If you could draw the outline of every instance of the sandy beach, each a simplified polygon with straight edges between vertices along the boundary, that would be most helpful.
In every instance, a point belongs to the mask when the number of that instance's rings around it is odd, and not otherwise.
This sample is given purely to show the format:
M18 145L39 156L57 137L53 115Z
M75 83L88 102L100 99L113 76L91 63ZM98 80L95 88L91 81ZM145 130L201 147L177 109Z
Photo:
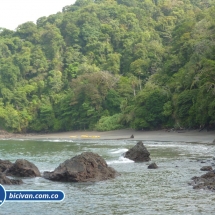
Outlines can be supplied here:
M0 138L9 139L7 138L16 139L75 139L100 139L114 140L125 139L138 140L147 141L145 140L156 141L180 141L187 142L208 143L212 143L215 139L215 131L209 131L204 130L200 132L197 130L193 130L171 131L162 130L154 131L137 131L130 129L124 129L122 130L117 130L104 132L92 131L74 131L54 133L42 134L14 134L0 135ZM130 138L132 134L135 138Z

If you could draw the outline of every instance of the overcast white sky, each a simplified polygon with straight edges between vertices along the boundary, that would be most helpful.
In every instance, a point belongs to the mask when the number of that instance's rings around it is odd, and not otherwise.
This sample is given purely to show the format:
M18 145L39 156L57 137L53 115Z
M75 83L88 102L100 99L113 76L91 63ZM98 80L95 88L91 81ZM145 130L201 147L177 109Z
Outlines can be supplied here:
M37 19L43 16L48 16L62 11L63 6L74 4L76 0L0 0L0 27L11 29L12 30L16 30L17 26L28 21L31 21L36 22Z

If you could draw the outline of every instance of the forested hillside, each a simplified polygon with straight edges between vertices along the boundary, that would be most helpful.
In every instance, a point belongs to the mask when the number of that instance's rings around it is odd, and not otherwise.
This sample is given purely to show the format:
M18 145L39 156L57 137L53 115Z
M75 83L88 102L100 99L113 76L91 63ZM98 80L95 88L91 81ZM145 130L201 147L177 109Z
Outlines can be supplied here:
M109 130L129 127L137 129L178 128L196 128L215 124L215 0L94 0L77 0L75 4L63 8L62 12L46 17L39 18L36 24L29 22L19 25L15 31L0 28L0 128L15 132L46 132L89 129L102 130Z

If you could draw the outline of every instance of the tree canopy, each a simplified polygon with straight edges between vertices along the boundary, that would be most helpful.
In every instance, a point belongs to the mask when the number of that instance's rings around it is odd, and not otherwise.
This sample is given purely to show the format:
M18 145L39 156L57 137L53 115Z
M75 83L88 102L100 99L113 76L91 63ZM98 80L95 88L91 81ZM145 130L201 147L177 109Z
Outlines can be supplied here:
M215 0L170 0L77 0L74 5L63 7L62 12L45 17L38 18L37 23L27 22L19 25L15 31L0 28L0 127L13 132L46 132L89 129L108 130L131 127L137 129L178 128L196 128L215 125Z

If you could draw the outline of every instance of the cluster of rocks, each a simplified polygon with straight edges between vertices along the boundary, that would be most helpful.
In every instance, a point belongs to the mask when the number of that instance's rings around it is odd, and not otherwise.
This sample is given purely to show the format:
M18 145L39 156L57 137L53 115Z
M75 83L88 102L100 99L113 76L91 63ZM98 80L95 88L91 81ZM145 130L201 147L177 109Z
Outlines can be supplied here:
M120 174L115 170L107 165L106 161L102 157L97 154L90 152L86 152L67 160L62 163L53 171L45 171L42 176L47 179L55 181L74 182L85 182L90 181L92 182L105 180L114 178ZM143 144L141 140L132 148L125 153L124 157L135 161L136 162L145 162L150 161L150 154L147 150ZM154 169L159 167L153 162L148 168Z
M215 191L215 170L213 170L212 166L204 166L199 170L203 171L207 171L208 172L198 177L196 176L192 177L191 180L192 180L189 184L193 186L193 189L201 189Z
M93 182L111 179L116 177L116 176L120 175L117 171L107 165L106 161L99 155L91 152L86 152L67 160L62 163L53 171L45 171L42 176L46 179L55 181L70 182ZM6 184L10 185L15 184L21 184L24 182L16 177L41 177L39 169L32 163L26 160L22 159L18 159L15 163L11 163L10 161L6 160L0 160L0 184ZM192 178L192 182L188 184L193 186L194 189L205 189L215 191L215 170L213 170L212 166L203 166L200 170L208 172L198 177L196 176ZM146 162L151 161L150 154L141 140L136 145L124 153L124 157L137 162ZM153 161L148 167L148 169L157 169L158 167ZM11 179L10 177L15 177L15 179Z
M207 172L208 173L202 175L199 177L196 176L191 179L194 180L190 183L193 187L195 189L203 189L208 190L215 191L215 170L214 170Z
M20 179L11 179L6 176L19 177L34 177L41 176L39 171L37 167L32 163L24 159L19 159L14 163L13 163L7 160L0 160L0 184L6 184L10 185L15 184L21 184L24 182Z
M111 179L116 177L120 175L117 171L107 165L106 161L102 157L97 154L90 152L85 152L65 161L58 166L54 171L45 171L42 176L37 167L32 163L24 159L19 159L14 163L7 160L0 160L0 184L16 185L24 183L20 178L31 177L43 177L49 180L67 182L93 182ZM193 186L194 189L205 189L215 191L215 170L213 170L212 166L203 166L200 170L208 172L198 177L196 176L192 178L192 182L188 184ZM151 161L150 154L141 140L136 145L124 153L124 157L137 162L146 162ZM158 167L153 161L148 167L148 169L157 169Z
M144 145L142 141L139 141L137 144L126 152L124 153L124 157L134 161L137 162L147 162L151 160L150 155L150 154L147 149ZM152 162L154 163L151 163L148 167L148 169L156 169L159 167L155 164L157 163Z
M90 181L92 182L105 180L114 178L120 174L112 168L108 166L105 160L97 154L90 152L85 152L66 161L59 165L54 171L50 172L47 171L43 173L42 177L51 180L55 181L78 182L85 182ZM15 184L22 184L23 182L21 179L16 178L24 177L41 177L41 174L38 168L32 163L26 160L22 159L18 159L15 163L11 163L10 161L6 160L0 160L0 184L6 184L10 185ZM12 179L7 177L7 176L11 177L15 177L16 179Z
M189 184L193 186L194 189L205 189L215 191L215 170L213 170L212 166L204 166L199 170L203 171L207 171L207 173L202 175L199 177L196 176L192 178L192 182L190 183ZM124 157L134 161L137 162L147 162L151 160L150 158L150 154L146 148L143 144L142 141L139 141L138 143L124 154ZM152 163L147 167L150 169L155 169L159 167L155 164L157 163ZM201 163L206 163L203 161L201 161ZM211 164L214 165L215 165L215 164Z
M10 185L15 184L21 184L24 182L19 178L32 177L43 177L48 180L70 182L92 182L105 180L114 178L120 174L115 170L107 165L106 161L99 155L91 152L85 152L65 161L58 166L54 171L45 171L42 175L37 167L32 163L24 159L19 159L14 163L7 160L0 160L0 184L6 184ZM124 154L124 157L135 161L136 162L146 162L150 161L150 154L147 150L142 141L139 141L138 143ZM148 166L149 169L154 169L158 168L156 164L153 163ZM15 179L11 179L11 177L15 177Z

